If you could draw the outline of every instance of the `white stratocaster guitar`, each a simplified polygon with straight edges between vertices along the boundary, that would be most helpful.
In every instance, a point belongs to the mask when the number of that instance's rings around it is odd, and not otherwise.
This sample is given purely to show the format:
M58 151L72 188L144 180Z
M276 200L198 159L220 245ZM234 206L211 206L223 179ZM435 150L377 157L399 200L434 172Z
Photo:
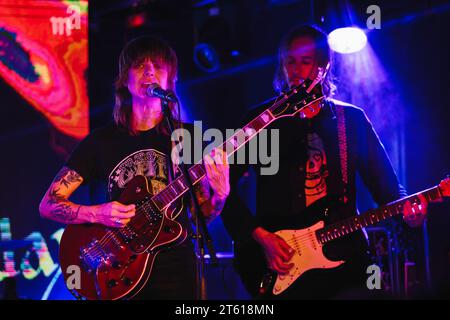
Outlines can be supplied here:
M376 209L371 210L363 214L348 218L332 225L324 227L324 222L320 221L308 228L293 230L281 230L274 233L285 240L296 251L289 262L294 264L287 275L278 275L272 289L273 295L279 295L294 283L303 274L307 271L313 269L329 269L337 267L346 261L332 261L326 258L322 250L323 245L331 241L342 237L355 231L377 223L386 219L403 213L403 207L408 200L411 204L420 204L419 194L421 195L429 202L441 201L443 197L448 197L450 193L450 178L446 178L437 186L398 200Z

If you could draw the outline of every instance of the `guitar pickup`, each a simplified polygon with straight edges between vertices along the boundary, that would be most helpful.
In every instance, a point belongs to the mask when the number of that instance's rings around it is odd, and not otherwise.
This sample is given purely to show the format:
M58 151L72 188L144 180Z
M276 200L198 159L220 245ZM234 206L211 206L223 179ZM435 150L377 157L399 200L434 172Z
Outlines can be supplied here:
M120 236L127 244L138 237L137 233L129 226L128 225L118 230L119 237Z
M102 247L99 243L97 239L92 240L87 246L80 248L80 256L79 256L82 266L87 272L91 273L98 269L103 263L108 263L110 256L104 251Z

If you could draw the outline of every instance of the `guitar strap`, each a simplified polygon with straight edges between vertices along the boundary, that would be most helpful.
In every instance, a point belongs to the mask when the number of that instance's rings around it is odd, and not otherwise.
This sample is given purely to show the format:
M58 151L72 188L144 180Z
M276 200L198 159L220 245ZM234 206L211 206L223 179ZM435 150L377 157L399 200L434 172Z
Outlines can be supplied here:
M341 174L342 182L343 186L342 191L342 197L341 201L346 205L348 201L347 193L348 181L348 163L347 150L348 150L347 143L347 139L346 128L344 107L340 105L335 104L330 101L333 105L336 117L337 123L338 139L339 155Z

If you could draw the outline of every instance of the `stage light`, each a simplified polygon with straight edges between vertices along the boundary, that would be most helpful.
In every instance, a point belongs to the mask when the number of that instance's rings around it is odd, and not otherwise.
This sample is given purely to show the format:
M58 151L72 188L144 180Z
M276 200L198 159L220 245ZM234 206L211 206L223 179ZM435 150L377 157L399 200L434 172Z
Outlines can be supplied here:
M127 18L127 24L129 28L135 28L142 27L147 21L147 17L146 13L142 12L143 13L137 13L132 15Z
M235 42L237 38L233 33L229 17L224 16L218 8L204 12L202 16L199 12L196 22L196 35L194 44L193 57L194 63L202 72L213 73L222 69L226 69L236 64L242 57L242 53Z
M204 43L198 43L194 48L194 61L197 66L202 70L206 72L214 72L220 69L220 61L219 56L216 50L211 45Z
M344 54L353 53L362 50L365 46L367 42L367 38L365 34L361 29L354 27L347 27L343 28L339 28L332 31L328 36L328 42L332 50L336 52Z
M231 56L235 57L239 57L240 55L240 51L236 50L232 50L231 52Z

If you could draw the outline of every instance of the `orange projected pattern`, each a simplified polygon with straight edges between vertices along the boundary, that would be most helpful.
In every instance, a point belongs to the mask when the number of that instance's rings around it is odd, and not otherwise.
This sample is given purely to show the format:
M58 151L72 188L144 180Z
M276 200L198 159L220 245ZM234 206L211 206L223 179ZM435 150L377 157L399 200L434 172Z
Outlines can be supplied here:
M48 1L24 0L20 1L0 0L0 76L24 98L39 111L44 114L57 129L67 135L81 139L89 133L89 116L87 90L85 75L88 63L87 40L88 33L87 18L87 1Z

